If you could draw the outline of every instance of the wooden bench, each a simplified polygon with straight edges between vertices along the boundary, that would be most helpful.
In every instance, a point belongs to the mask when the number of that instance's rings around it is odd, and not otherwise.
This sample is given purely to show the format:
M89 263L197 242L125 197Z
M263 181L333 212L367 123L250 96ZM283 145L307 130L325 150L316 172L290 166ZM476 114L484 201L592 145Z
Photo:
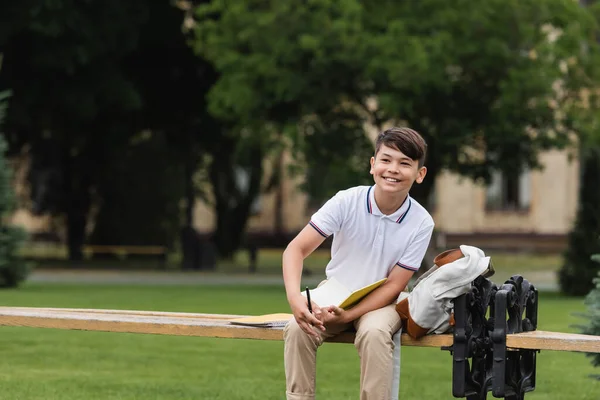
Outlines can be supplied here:
M273 328L251 327L229 324L232 319L243 317L243 315L232 315L139 311L87 309L12 307L0 307L0 326L5 326L75 330L189 336L237 339L283 340L283 328ZM507 335L507 348L600 353L600 336L542 331L534 331ZM414 339L403 333L402 338L402 346L435 347L447 347L453 344L453 334L428 335L420 339ZM345 332L327 341L337 343L354 343L354 332Z
M538 294L534 286L520 276L513 276L499 287L481 276L475 280L469 292L454 299L455 326L453 334L429 335L417 340L405 334L394 336L394 342L404 346L437 347L452 352L452 393L454 397L484 400L490 390L496 398L522 399L525 393L535 389L537 353L542 350L600 353L600 336L542 331L537 330L537 316ZM6 307L0 307L0 326L8 326L154 334L238 339L283 340L283 328L268 328L233 325L230 321L244 316L232 315L87 309ZM354 332L345 332L327 341L341 343L353 343ZM394 352L394 359L399 361L399 345ZM395 376L399 378L399 363L395 367ZM393 387L397 388L398 378Z

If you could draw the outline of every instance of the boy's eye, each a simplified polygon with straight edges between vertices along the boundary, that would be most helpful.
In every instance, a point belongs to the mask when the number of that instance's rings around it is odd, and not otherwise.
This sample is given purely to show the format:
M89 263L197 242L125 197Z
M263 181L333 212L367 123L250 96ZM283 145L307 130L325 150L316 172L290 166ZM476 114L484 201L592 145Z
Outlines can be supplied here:
M385 159L385 158L380 161L384 162L389 162L389 159Z
M402 165L410 166L411 164L407 162L402 162Z

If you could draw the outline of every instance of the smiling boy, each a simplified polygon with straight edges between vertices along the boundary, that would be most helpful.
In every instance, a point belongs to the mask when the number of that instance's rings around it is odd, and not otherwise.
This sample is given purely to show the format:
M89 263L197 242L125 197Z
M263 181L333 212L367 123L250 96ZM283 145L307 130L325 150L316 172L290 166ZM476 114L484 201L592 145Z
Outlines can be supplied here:
M421 135L411 128L390 128L378 135L374 157L370 161L375 186L360 186L338 192L313 215L309 223L288 245L283 255L283 273L288 302L295 317L284 330L285 350L286 394L288 400L315 399L316 351L323 341L353 326L356 328L355 345L359 353L361 367L360 400L390 399L393 376L393 334L401 328L401 321L394 308L396 300L422 262L432 234L434 223L428 212L408 194L414 182L422 183L427 171L424 163L427 145ZM345 310L327 304L313 305L313 313L309 312L306 299L299 291L304 260L332 233L331 259L326 268L326 279L334 277L352 291L384 278L386 282L351 309Z

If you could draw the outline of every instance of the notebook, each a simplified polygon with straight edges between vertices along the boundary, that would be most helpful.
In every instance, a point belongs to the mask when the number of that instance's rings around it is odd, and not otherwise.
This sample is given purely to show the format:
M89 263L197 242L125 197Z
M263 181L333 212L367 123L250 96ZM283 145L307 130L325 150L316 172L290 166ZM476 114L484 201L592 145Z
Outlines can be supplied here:
M315 289L310 290L311 301L322 307L334 305L344 309L348 309L355 305L361 300L374 290L383 284L388 279L385 278L354 291L351 291L336 279L333 277ZM301 293L306 297L306 292Z
M243 317L229 321L231 324L249 326L269 328L278 327L283 327L293 318L293 314L283 313L277 313L275 314L270 314L264 315Z

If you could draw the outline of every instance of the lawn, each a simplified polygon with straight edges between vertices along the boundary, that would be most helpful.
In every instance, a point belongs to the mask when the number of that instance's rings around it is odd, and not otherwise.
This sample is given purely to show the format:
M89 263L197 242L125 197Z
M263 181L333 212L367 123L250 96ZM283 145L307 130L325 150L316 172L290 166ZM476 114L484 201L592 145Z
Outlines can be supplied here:
M282 363L282 343L255 341L71 331L25 328L2 328L0 369L1 399L167 399L283 399L284 375ZM20 289L0 291L0 304L9 306L86 307L102 308L252 314L287 311L283 288L271 286L136 286L29 284ZM543 352L538 356L537 391L527 395L528 399L581 399L597 400L600 396L600 383L586 377L598 372L581 353ZM439 350L407 347L402 350L401 399L451 399L451 354ZM318 399L352 399L358 397L358 358L353 345L327 344L320 350L318 365ZM571 325L581 321L571 313L584 310L582 299L542 293L540 307L540 330L574 331Z
M548 273L553 274L560 268L562 259L560 254L545 254L506 252L493 252L488 254L492 260L496 271L495 282L500 282L515 274L520 274L526 277L530 276L538 278L540 274ZM280 274L281 268L282 249L263 249L258 252L258 269L261 274ZM304 269L317 274L322 273L330 258L329 249L319 249L310 255L304 262ZM218 266L221 271L231 273L238 271L246 272L249 261L247 252L239 251L231 261L221 261Z

